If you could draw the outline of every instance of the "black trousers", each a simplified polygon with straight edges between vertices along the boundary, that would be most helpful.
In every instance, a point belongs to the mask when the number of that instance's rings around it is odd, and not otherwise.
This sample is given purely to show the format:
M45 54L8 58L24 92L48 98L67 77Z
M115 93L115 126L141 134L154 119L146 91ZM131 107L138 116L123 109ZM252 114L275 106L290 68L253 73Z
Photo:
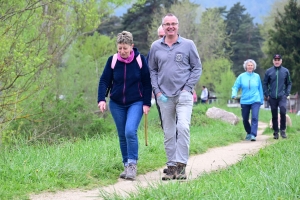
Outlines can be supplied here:
M280 130L285 130L286 128L286 114L287 98L286 96L282 96L281 98L275 99L270 97L269 100L270 108L271 106L272 120L273 128L274 132L278 132L279 131L278 122L278 108L279 106L280 114Z
M156 105L158 112L160 120L161 126L162 130L163 129L163 125L162 120L160 108L157 102L157 98L155 94L154 95L155 100L156 104Z

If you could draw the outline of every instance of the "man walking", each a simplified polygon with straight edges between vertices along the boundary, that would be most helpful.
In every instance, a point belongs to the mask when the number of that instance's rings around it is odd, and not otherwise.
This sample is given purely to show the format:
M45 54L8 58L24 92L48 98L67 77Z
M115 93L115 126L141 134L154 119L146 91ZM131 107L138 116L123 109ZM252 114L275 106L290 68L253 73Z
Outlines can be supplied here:
M161 180L180 179L187 179L185 170L189 155L190 133L190 126L193 103L193 90L201 75L202 71L202 65L195 45L193 41L184 38L178 35L179 22L176 16L170 13L162 18L162 26L166 36L161 40L154 41L151 47L148 60L150 69L152 87L155 95L156 95L161 112L164 132L164 144L167 157L167 165L168 169L166 174ZM176 127L177 129L177 140L176 137ZM177 117L177 124L176 121L176 115Z
M289 70L281 65L282 63L282 58L280 54L275 54L273 57L273 64L275 65L268 69L265 74L263 84L264 96L269 102L271 109L272 117L272 121L274 133L273 134L275 140L279 138L278 134L279 130L278 123L278 106L280 111L280 134L282 138L287 138L286 133L286 110L287 100L289 97L291 90L292 84L290 76Z
M164 37L165 33L163 28L161 24L158 28L157 32L158 38L159 39L163 40L162 38ZM157 99L156 95L154 95L155 99L156 105L158 112L161 124L162 129L163 127L163 126L161 114L160 108L158 102L157 104ZM148 58L147 59L148 61Z

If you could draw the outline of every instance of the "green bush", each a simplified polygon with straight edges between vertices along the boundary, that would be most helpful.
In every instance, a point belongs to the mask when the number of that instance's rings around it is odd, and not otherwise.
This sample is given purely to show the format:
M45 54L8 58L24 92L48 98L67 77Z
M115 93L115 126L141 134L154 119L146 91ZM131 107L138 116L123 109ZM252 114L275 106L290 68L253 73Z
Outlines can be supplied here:
M31 117L31 120L25 119L27 118L12 121L7 129L2 134L3 143L14 143L16 138L21 138L31 142L38 141L45 141L52 143L63 138L68 139L91 137L99 134L100 135L110 133L114 128L113 120L110 114L103 118L100 117L93 112L89 110L88 105L85 101L82 95L79 95L73 100L67 98L63 100L54 101L48 103L48 106L43 108L42 112L38 115ZM30 107L38 107L40 106L33 103ZM38 111L38 108L34 109Z
M196 104L198 105L194 105L193 109L191 122L191 126L204 126L208 125L214 121L216 121L207 117L206 116L206 112L211 106L208 104Z

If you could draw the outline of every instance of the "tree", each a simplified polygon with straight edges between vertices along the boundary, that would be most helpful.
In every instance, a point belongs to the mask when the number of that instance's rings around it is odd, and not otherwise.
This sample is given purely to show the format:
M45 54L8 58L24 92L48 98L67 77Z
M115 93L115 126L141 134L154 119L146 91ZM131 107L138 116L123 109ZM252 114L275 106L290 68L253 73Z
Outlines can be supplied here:
M197 47L203 61L215 59L222 57L223 58L229 58L229 51L227 52L224 51L225 48L229 49L230 39L226 32L226 25L222 17L222 13L225 8L211 8L213 9L208 9L202 14L201 18L201 22L198 26L198 32L197 37L199 41L197 44Z
M97 92L98 82L108 58L110 56L116 52L116 47L115 38L111 39L107 36L99 34L96 31L93 36L85 37L80 40L76 40L68 50L64 57L64 67L60 68L59 78L63 84L61 87L60 94L64 94L70 102L72 98L81 94L85 96L85 100L87 104L95 104ZM92 109L87 112L91 112L94 110ZM80 89L76 88L80 85Z
M197 23L197 19L199 19L201 15L200 5L193 3L192 3L188 0L184 0L177 3L173 4L170 8L169 12L175 14L179 21L179 27L178 31L180 35L188 39L189 39L193 40L195 44L198 43L199 39L197 36L198 34L199 28L198 30L199 23Z
M271 9L268 15L263 17L263 22L260 26L259 24L259 28L262 38L263 36L264 41L262 45L262 50L264 54L264 58L266 58L266 53L269 47L268 46L269 34L269 30L273 29L274 31L274 22L278 12L284 12L284 7L288 2L290 0L277 0L272 4ZM300 2L300 0L297 1Z
M45 91L53 92L58 100L60 84L58 77L58 70L62 65L62 57L68 48L75 40L96 28L101 16L111 11L111 5L120 4L129 2L129 0L122 1L118 0L109 1L105 0L97 1L89 1L63 0L59 1L45 0L32 1L34 0L20 1L22 0L12 1L5 0L0 2L0 36L0 81L0 123L7 125L0 126L0 134L12 123L6 123L21 119L25 119L30 123L33 116L39 115L43 110L44 97L52 94L45 94ZM34 110L28 110L27 105L33 102L39 102L39 108ZM44 96L40 98L41 93Z
M195 24L196 18L201 15L200 14L199 5L191 3L190 2L189 0L182 0L184 1L179 1L176 3L172 4L170 8L168 9L164 6L154 12L152 18L151 23L148 27L148 42L149 48L153 41L157 40L157 31L158 27L162 24L162 17L168 13L173 13L179 20L179 34L184 37L193 40L198 40L197 33L196 22ZM197 15L194 14L197 13Z
M227 87L227 88L231 88L232 86L230 81L233 80L234 82L235 77L232 71L230 70L232 65L231 61L227 59L223 58L218 58L216 59L206 60L206 61L202 63L203 67L203 72L201 76L200 81L198 84L198 88L201 88L200 85L205 85L208 89L208 90L216 92L218 96L218 99L220 95L220 97L229 98L229 97L222 93L222 88ZM232 75L229 80L223 79L222 78L222 77L225 72L227 75L231 73ZM231 84L226 84L229 82ZM226 90L226 94L228 93Z
M166 8L166 10L174 3L178 1L170 0L146 0L144 4L137 3L133 5L131 9L128 9L128 12L123 15L122 20L122 30L126 30L132 33L133 35L134 43L135 47L137 47L142 54L147 55L150 48L148 40L148 34L149 27L147 27L151 24L154 13L159 13L161 8Z
M106 16L102 21L102 22L96 30L98 33L109 36L114 37L120 32L122 31L122 29L121 18L116 16Z
M19 1L15 2L2 1L0 8L2 14L0 17L0 22L2 26L0 28L0 41L1 45L0 52L0 77L1 83L0 88L1 94L0 99L0 113L3 123L19 118L22 118L22 108L17 107L18 103L28 99L38 90L42 87L30 87L36 81L38 76L41 71L50 67L50 56L47 51L47 46L45 34L42 30L44 21L42 18L43 12L43 3L30 1L26 2Z
M158 33L157 31L159 27L162 23L162 16L166 13L168 12L166 10L163 6L162 8L153 13L152 20L151 19L151 24L148 25L148 36L147 40L149 48L150 48L152 43L156 40L158 39Z
M227 33L230 37L231 43L231 47L230 52L232 49L233 54L229 57L233 61L233 65L232 69L236 76L245 71L242 66L243 62L247 59L254 59L258 64L260 59L263 55L261 49L261 44L263 41L259 31L258 26L253 24L253 18L248 14L243 14L246 10L239 2L230 9L226 17L227 29ZM261 74L259 65L260 67L259 63L256 72Z
M235 81L235 76L233 72L231 70L230 66L226 65L225 70L220 75L220 81L216 86L215 90L217 94L218 100L219 98L218 102L221 104L226 104L229 99L231 98L232 88L233 85Z
M265 69L266 68L270 67L270 61L273 55L277 53L281 54L283 58L283 66L287 67L290 71L293 84L292 92L296 92L299 91L300 83L298 76L300 72L300 37L299 33L300 27L300 7L296 0L289 0L288 4L284 8L284 12L279 12L275 18L274 29L269 30L269 35L270 37L268 41L268 45L269 49L267 50L267 54L268 58L264 59L263 65Z

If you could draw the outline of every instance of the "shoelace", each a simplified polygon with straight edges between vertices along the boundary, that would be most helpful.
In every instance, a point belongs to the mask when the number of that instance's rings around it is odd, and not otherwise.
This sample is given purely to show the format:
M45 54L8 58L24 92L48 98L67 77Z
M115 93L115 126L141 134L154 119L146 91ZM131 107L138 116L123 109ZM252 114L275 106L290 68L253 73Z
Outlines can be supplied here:
M131 171L129 173L136 171L136 167L137 169L136 165L129 165L127 168L128 171L126 172Z

